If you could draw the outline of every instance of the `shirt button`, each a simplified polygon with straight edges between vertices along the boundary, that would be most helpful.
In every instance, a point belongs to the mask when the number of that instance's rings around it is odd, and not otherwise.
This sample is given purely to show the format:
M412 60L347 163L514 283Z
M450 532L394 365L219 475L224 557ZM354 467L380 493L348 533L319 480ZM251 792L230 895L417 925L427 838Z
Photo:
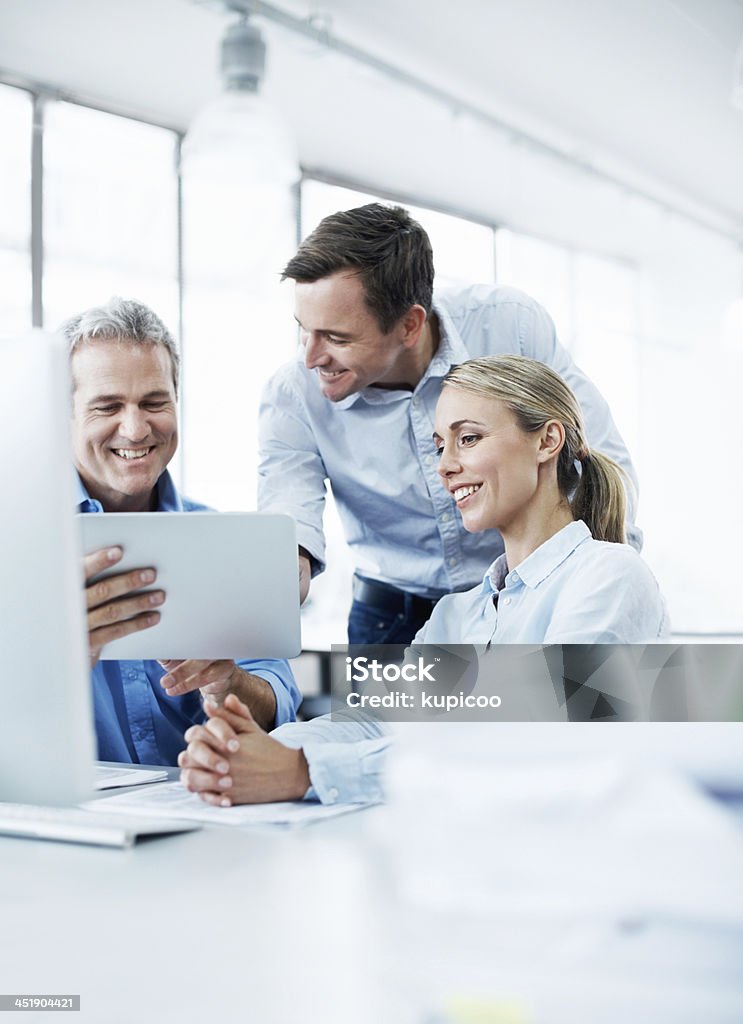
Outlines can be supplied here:
M329 790L328 795L329 801L333 803L337 801L339 796L339 792L337 788L334 787Z
M502 600L505 605L509 605L511 603L511 599L510 597L506 597Z
M450 519L450 515L447 511L447 513L442 514L441 521L445 523L449 521Z
M449 564L452 568L458 564L458 559L455 557L451 557L449 560Z

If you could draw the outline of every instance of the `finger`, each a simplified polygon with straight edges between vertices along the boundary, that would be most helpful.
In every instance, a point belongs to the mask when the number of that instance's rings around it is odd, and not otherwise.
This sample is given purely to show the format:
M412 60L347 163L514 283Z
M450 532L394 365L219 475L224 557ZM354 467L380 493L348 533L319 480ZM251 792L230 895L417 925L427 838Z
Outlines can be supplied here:
M187 729L184 734L184 738L188 743L200 741L205 741L208 735L204 725L194 725Z
M226 698L225 703L228 710L250 722L255 722L248 705L241 701L237 695L233 693Z
M189 660L177 660L161 661L160 664L167 670L160 680L160 684L165 690L168 696L176 696L199 688L200 682L200 674L212 663L208 660L187 659Z
M224 719L217 717L213 717L207 722L205 728L208 733L218 742L220 750L231 753L238 752L240 745L236 733Z
M204 684L216 681L226 673L229 674L234 668L235 662L228 660L208 660L189 659L182 661L161 662L164 667L168 666L168 675L174 686L186 682L190 682L197 677L203 680Z
M89 630L94 629L128 619L162 605L165 599L165 593L161 589L134 596L110 601L102 606L90 609L87 616Z
M183 662L163 676L160 681L169 696L175 696L201 688L208 687L218 696L220 692L219 685L225 687L235 666L234 662L228 660L212 661L188 660Z
M229 756L229 748L222 740L220 736L216 736L203 725L192 725L189 730L188 728L182 736L188 744L186 750L182 752L187 757L189 762L193 760L191 753L191 746L197 743L203 743L210 747L218 758L223 759Z
M221 720L228 724L237 735L264 731L253 719L248 710L248 717L241 713L237 714L229 708L232 703L229 699L232 695L228 695L223 705L219 706L208 702L204 704L204 709L209 719L208 726L213 721ZM247 711L245 705L241 705Z
M232 799L226 794L221 794L209 792L199 792L199 798L210 805L224 808L232 806Z
M223 754L216 752L208 743L199 741L189 743L188 754L189 766L206 769L218 776L227 776L229 772L229 765Z
M116 564L123 557L123 549L119 546L108 547L85 555L83 560L84 572L84 577L86 581L92 577Z
M232 781L229 776L219 776L214 773L198 768L184 768L181 772L181 782L188 791L193 792L209 791L215 793L223 792L231 787Z
M156 625L160 620L160 612L150 612L110 625L89 631L89 645L92 650L99 650L109 643L120 638Z
M133 570L127 573L114 575L87 585L85 590L88 609L96 608L126 594L140 590L145 586L155 581L156 573L153 568Z

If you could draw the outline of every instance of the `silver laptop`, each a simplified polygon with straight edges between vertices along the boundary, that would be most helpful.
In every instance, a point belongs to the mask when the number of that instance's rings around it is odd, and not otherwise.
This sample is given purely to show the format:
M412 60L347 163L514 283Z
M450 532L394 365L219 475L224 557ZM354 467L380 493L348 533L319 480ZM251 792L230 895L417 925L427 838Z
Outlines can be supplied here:
M74 805L93 796L95 744L91 688L87 652L79 531L75 522L73 476L69 441L70 387L66 349L61 339L39 331L17 339L0 339L0 476L6 489L0 507L0 649L2 656L0 735L0 833L127 845L139 834L188 830L192 825L116 819L107 833L100 814L75 809Z

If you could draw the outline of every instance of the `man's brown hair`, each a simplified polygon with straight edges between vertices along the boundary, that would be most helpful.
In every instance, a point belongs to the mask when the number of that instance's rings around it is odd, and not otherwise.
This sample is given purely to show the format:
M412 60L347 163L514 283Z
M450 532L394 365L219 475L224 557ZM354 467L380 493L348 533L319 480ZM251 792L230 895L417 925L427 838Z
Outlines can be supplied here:
M342 270L356 272L362 282L366 305L377 321L383 333L387 334L406 312L415 304L423 307L429 317L431 310L434 272L432 248L425 230L401 207L374 203L350 210L338 212L325 218L301 244L296 254L283 269L282 280L289 278L302 283L314 282Z

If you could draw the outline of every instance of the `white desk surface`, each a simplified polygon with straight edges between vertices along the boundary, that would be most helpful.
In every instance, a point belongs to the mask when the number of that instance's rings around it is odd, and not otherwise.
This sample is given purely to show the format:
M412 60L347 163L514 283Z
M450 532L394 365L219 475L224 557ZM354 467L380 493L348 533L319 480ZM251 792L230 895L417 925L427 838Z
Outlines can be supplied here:
M491 1021L528 1024L739 1023L743 1018L743 925L665 914L624 917L585 905L544 913L530 905L523 877L538 891L542 880L530 861L537 853L546 866L551 855L549 830L532 832L522 863L495 858L499 875L488 889L486 869L499 847L491 820L460 839L449 874L445 858L450 818L442 805L431 804L403 841L399 807L375 807L292 832L208 828L200 832L147 841L129 851L0 837L0 992L81 995L81 1019L100 1024L221 1022L391 1024L434 1024L449 999L465 996L523 1004L523 1017L493 1016ZM610 862L599 872L609 893L635 866ZM686 866L674 885L695 886L695 870ZM451 887L441 900L435 889L450 873ZM425 891L414 894L415 884L417 863ZM475 883L475 906L464 891L469 881ZM49 1014L36 1012L19 1019L50 1020ZM699 862L697 872L716 870L714 864ZM462 909L456 910L457 886L462 887ZM491 898L503 892L501 911ZM514 873L514 888L502 872Z

